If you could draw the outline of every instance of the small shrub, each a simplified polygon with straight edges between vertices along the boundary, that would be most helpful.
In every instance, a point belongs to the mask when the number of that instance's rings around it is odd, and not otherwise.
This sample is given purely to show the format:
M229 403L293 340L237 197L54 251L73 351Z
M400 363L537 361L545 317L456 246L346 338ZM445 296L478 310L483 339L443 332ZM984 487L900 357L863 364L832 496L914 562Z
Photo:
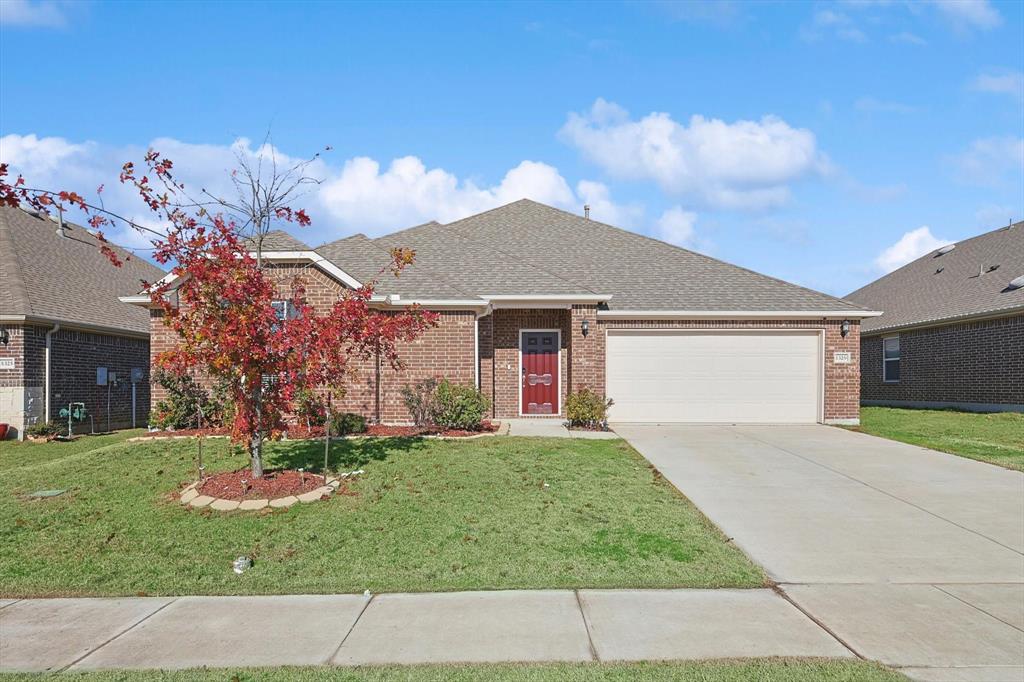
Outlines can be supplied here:
M613 400L604 398L588 388L584 388L568 395L566 402L566 416L570 427L594 428L606 429L607 416L608 408L613 405Z
M40 422L30 426L25 429L26 435L34 437L43 437L50 439L62 433L66 433L67 425L54 421L52 422Z
M308 429L312 429L313 426L321 426L327 421L327 406L325 400L312 390L308 389L303 389L296 394L294 401L295 414L304 422Z
M363 433L367 430L366 419L362 415L350 412L333 413L330 420L330 429L332 435L342 436Z
M421 427L425 427L434 425L435 401L435 392L438 386L438 379L430 378L421 381L412 386L407 385L400 390L404 404L411 416L415 425Z
M167 396L154 407L150 415L150 425L163 430L200 428L198 410L202 410L202 427L221 426L233 411L230 401L227 397L227 387L219 384L215 386L212 396L189 375L178 375L158 370L154 374L154 378L159 385L167 391Z
M436 388L434 392L434 401L433 422L437 425L449 429L472 430L479 430L483 419L489 410L490 402L482 393L473 387L453 384L444 379Z

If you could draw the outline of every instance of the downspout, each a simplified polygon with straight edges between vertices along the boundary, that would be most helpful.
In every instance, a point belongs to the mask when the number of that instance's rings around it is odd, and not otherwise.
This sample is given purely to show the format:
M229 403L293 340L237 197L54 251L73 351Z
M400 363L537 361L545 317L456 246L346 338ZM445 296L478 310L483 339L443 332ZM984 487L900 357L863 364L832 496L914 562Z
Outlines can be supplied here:
M54 327L45 334L45 371L44 375L45 415L45 423L49 423L51 419L51 358L52 336L55 332L59 331L61 327L60 323L55 323Z
M479 314L476 312L474 319L474 368L475 386L478 391L481 390L480 373L479 336Z

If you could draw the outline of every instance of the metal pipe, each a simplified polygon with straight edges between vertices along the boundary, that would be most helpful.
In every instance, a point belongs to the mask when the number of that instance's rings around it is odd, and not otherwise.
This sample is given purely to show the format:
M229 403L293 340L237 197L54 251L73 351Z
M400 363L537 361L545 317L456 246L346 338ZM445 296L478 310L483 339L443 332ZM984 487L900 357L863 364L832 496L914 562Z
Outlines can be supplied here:
M45 406L45 423L49 423L51 418L51 359L52 335L61 328L61 323L55 323L53 328L48 331L45 336L45 369L44 384Z

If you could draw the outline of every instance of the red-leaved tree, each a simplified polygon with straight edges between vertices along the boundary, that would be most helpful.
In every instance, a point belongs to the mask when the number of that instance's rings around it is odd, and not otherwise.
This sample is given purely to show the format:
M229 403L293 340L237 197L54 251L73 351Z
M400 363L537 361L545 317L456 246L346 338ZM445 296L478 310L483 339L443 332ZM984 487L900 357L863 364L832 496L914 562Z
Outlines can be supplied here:
M156 260L169 269L173 276L156 283L145 283L153 305L161 310L163 323L176 333L178 345L154 359L158 367L177 375L196 373L225 383L234 405L231 439L247 446L254 478L263 476L262 443L283 429L285 415L294 411L293 401L303 389L343 391L362 361L378 358L398 370L401 366L398 347L437 323L437 315L414 306L400 312L382 311L370 307L375 281L344 291L327 311L318 311L306 301L301 274L287 282L285 293L259 258L238 221L209 207L223 207L216 201L195 201L172 175L173 163L151 150L145 157L146 173L139 174L130 162L123 167L119 181L134 186L147 208L158 216L164 230L151 229L106 209L101 201L87 202L79 193L29 188L22 177L10 183L6 164L0 164L0 205L26 205L42 212L63 211L73 207L85 213L111 263L119 265L118 254L108 247L102 230L119 222L150 235ZM260 214L305 226L311 222L304 212L283 205L259 206ZM393 249L390 264L380 272L396 275L413 262L414 253L405 249ZM273 304L287 299L287 314ZM270 221L260 218L261 227Z

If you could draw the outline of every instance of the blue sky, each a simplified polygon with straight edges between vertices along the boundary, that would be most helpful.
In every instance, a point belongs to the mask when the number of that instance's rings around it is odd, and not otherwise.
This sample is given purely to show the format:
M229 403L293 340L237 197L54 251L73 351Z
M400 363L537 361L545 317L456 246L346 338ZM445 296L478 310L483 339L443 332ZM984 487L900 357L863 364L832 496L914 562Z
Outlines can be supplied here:
M105 181L109 203L128 211L139 209L128 193L114 186L120 165L153 145L175 160L187 183L222 188L235 151L255 155L269 127L277 154L297 159L333 147L314 168L324 184L305 199L315 223L302 237L314 244L356 232L381 234L435 218L446 221L525 196L576 211L589 202L594 217L840 296L947 240L961 239L1024 218L1024 20L1021 3L976 2L664 3L541 4L122 3L1 0L0 13L0 157L37 183L89 191Z

